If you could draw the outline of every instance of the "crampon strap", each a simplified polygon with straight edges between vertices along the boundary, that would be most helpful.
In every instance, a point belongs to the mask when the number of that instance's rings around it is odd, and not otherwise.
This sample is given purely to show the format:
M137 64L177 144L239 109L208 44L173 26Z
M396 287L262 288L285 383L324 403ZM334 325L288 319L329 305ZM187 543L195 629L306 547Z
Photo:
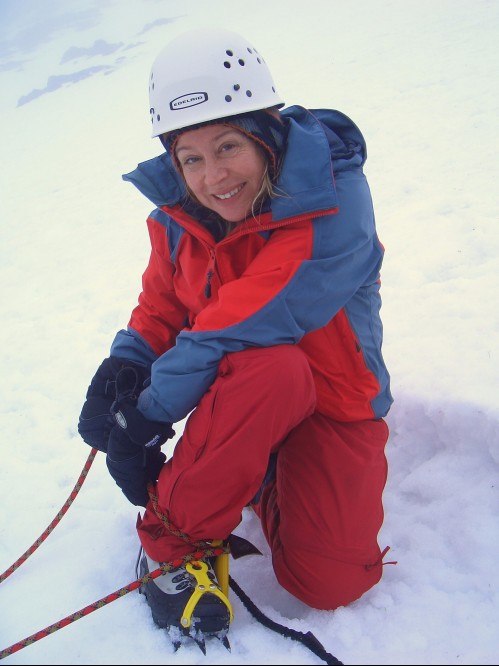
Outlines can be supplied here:
M340 665L344 664L330 653L328 653L312 632L303 633L280 624L270 619L261 611L257 607L235 581L230 576L229 583L231 588L241 601L250 614L265 627L275 632L284 637L292 639L301 643L318 657L324 661L327 665Z

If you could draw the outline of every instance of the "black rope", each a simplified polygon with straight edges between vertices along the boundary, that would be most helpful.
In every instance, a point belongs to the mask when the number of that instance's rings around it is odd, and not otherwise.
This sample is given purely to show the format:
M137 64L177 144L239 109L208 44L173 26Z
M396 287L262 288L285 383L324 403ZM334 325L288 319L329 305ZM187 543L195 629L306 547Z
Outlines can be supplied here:
M261 624L284 637L293 639L301 643L328 665L341 665L344 664L331 654L327 652L323 646L314 635L309 631L305 634L282 625L270 619L260 610L257 607L233 579L229 575L229 583L231 588L241 601L250 614Z

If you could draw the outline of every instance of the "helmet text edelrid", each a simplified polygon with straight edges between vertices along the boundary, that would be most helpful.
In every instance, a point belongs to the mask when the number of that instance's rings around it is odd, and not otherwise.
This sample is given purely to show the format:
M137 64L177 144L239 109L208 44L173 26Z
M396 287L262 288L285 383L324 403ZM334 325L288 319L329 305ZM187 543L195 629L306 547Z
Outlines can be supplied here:
M171 101L169 105L171 110L173 111L202 104L208 100L208 94L205 92L195 92L180 96Z

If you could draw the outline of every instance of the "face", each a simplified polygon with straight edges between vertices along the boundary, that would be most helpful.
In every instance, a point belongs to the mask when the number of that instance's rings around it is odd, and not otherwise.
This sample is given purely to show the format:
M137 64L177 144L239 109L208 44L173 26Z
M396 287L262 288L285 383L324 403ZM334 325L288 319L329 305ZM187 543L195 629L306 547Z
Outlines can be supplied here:
M266 163L263 151L256 143L238 130L222 125L211 125L186 132L180 135L175 148L175 153L182 170L182 174L189 189L201 204L217 213L226 221L236 223L246 218L249 214L256 196L260 190L265 171Z

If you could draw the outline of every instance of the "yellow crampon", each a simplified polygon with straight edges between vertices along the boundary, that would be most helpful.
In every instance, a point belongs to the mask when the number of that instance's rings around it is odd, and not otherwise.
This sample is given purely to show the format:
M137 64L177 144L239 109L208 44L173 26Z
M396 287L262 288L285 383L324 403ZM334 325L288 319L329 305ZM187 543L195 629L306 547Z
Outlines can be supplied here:
M224 595L228 598L229 590L229 552L224 554L220 555L215 558L214 569L219 585ZM221 546L224 542L220 541L215 541L211 544L215 547Z
M185 607L180 620L182 627L186 628L190 627L193 613L198 602L204 594L212 594L219 598L228 609L231 623L233 619L233 612L232 607L227 595L228 589L228 555L222 555L217 558L215 565L215 572L219 567L222 580L218 579L222 588L221 590L208 576L208 565L202 561L194 561L186 563L186 568L187 572L195 577L196 581L196 585L194 590ZM218 561L224 557L227 561L217 567ZM224 590L225 582L224 577L226 580L226 586Z

